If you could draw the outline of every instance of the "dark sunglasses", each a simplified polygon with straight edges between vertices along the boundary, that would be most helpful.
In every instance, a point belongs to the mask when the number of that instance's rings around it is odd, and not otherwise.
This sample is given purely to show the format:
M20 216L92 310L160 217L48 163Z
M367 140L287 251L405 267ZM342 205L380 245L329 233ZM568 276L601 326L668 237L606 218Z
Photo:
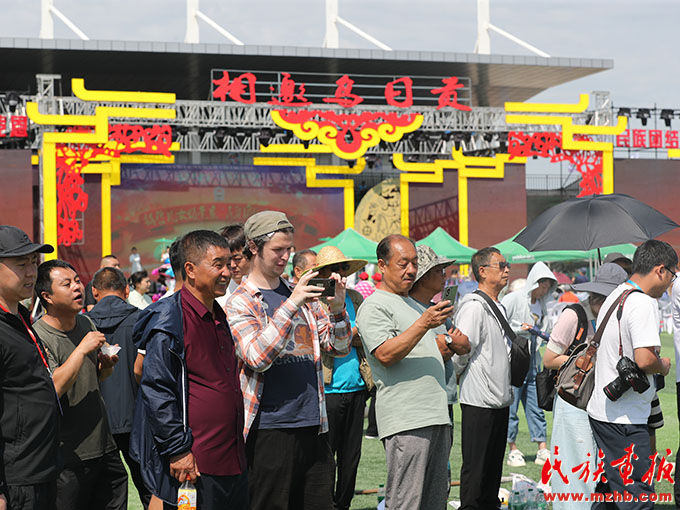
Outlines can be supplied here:
M505 269L509 269L511 268L511 264L507 262L500 262L497 264L485 264L480 267L498 267L499 271L504 271Z

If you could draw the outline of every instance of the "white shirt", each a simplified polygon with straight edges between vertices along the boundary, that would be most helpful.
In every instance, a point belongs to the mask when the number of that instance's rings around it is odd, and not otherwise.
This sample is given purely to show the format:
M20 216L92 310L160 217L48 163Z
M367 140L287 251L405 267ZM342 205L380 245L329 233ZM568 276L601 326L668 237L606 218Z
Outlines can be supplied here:
M673 333L675 349L676 382L680 382L680 277L673 283L671 295L671 304L673 327Z
M653 399L656 391L652 375L647 375L650 386L642 395L630 388L616 401L612 401L605 395L603 388L619 376L615 366L619 360L619 329L615 310L612 314L602 336L595 365L595 379L593 393L587 407L588 415L597 421L622 424L647 424ZM625 302L621 323L621 338L623 349L623 355L634 361L634 349L646 347L660 347L659 325L660 319L658 304L654 298L640 292L636 292L629 295ZM601 323L612 304L622 292L633 287L624 283L611 293L602 306L598 315L597 328L606 327Z
M152 303L152 299L148 295L144 294L143 295L137 291L133 289L129 294L127 302L131 305L135 306L142 310L144 309Z

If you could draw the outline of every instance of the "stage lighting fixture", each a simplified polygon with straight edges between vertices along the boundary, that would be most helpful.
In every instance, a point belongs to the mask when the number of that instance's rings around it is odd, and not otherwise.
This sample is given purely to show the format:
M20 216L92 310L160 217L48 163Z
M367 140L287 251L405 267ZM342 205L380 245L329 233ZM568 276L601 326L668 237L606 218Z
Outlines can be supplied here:
M13 113L15 112L21 101L17 93L13 92L9 92L6 97L6 102L10 111Z
M373 154L369 154L365 156L365 160L367 165L369 169L373 169L377 161L377 156Z
M622 116L630 118L631 116L631 109L626 107L622 108L619 108L617 117L618 116Z
M258 139L261 145L265 147L267 147L269 144L273 135L272 131L268 128L264 128L266 129L262 129L259 133Z
M666 126L667 127L671 127L671 121L674 116L674 111L670 109L662 109L660 113L660 118L665 121L664 122Z
M651 115L650 110L647 108L639 108L637 112L636 117L641 120L642 125L646 127L648 119L652 116Z
M348 160L348 165L350 169L354 168L355 164L356 164L356 160Z

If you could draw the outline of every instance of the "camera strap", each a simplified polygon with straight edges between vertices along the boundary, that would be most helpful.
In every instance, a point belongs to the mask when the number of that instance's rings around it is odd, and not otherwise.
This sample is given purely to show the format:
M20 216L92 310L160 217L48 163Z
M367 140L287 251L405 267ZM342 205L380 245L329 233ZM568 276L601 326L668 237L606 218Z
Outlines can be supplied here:
M625 302L629 295L635 292L642 292L642 290L638 288L632 288L634 289L629 289L623 292L620 298L617 311L618 332L619 340L619 354L620 358L623 358L622 337L621 332L621 320L623 312L623 307Z

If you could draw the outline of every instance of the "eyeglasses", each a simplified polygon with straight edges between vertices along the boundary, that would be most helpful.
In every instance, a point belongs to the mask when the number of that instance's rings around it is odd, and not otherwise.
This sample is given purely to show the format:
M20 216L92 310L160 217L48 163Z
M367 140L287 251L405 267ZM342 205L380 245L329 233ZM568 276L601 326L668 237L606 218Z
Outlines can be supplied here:
M509 269L511 268L511 264L507 262L500 262L497 264L486 264L479 266L482 267L497 267L500 271L504 271L505 269Z
M676 272L672 270L665 266L663 266L666 271L668 271L671 275L671 284L676 280L677 276Z

